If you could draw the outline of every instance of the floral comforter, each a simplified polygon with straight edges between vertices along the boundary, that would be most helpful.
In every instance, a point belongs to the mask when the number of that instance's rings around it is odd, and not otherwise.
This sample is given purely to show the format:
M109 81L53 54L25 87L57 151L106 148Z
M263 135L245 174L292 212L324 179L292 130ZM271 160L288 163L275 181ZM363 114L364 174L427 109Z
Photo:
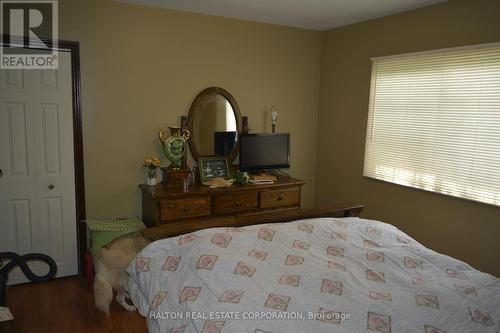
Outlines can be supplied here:
M354 218L322 218L296 221L282 224L257 225L240 228L214 228L154 242L142 251L129 267L129 291L141 314L147 317L149 332L189 333L193 332L214 333L238 332L259 333L298 332L420 332L424 333L489 332L500 332L500 280L481 272L462 262L428 249L391 225L376 221Z

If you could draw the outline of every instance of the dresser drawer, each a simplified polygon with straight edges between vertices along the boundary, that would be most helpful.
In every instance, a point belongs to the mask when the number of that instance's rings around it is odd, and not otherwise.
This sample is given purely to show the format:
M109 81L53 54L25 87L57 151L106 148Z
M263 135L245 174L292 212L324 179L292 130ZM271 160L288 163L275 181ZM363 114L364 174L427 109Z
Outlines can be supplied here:
M248 192L236 194L224 195L219 195L214 198L215 202L214 206L214 210L215 214L226 214L258 209L258 193L255 191L252 192Z
M300 205L300 189L297 187L290 188L273 190L260 191L260 208L269 208L285 206Z
M193 197L182 199L175 199L163 201L160 202L160 221L168 221L185 218L208 216L210 215L211 207L211 202L210 197L199 196L201 197Z

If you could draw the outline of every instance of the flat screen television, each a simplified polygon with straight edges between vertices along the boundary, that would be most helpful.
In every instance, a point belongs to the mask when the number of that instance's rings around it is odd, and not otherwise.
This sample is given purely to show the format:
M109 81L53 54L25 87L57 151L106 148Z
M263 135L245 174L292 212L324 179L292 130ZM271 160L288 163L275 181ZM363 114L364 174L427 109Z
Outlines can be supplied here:
M275 133L273 134L249 134L240 136L239 167L241 171L257 171L269 169L281 169L290 167L289 158L289 141L290 137L289 133Z

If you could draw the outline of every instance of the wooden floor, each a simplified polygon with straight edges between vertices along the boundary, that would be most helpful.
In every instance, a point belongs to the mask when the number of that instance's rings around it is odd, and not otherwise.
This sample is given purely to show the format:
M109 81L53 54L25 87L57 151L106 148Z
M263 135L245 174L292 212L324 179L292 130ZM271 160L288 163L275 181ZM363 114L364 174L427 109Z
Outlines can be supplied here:
M127 312L113 300L109 318L96 309L93 304L93 294L88 291L86 280L81 278L72 277L53 280L43 284L26 284L7 288L7 305L10 309L15 319L9 322L0 322L0 333L44 332L61 332L78 333L83 332L87 333L100 332L147 332L146 321L138 312Z

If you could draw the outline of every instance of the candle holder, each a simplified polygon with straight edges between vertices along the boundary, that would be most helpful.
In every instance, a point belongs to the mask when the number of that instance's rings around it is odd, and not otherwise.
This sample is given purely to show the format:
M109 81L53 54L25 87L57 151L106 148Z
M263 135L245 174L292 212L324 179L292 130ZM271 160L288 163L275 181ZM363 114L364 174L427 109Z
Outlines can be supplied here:
M277 124L278 112L275 106L271 106L271 111L272 121L271 126L272 124L272 133L275 133L276 131Z

